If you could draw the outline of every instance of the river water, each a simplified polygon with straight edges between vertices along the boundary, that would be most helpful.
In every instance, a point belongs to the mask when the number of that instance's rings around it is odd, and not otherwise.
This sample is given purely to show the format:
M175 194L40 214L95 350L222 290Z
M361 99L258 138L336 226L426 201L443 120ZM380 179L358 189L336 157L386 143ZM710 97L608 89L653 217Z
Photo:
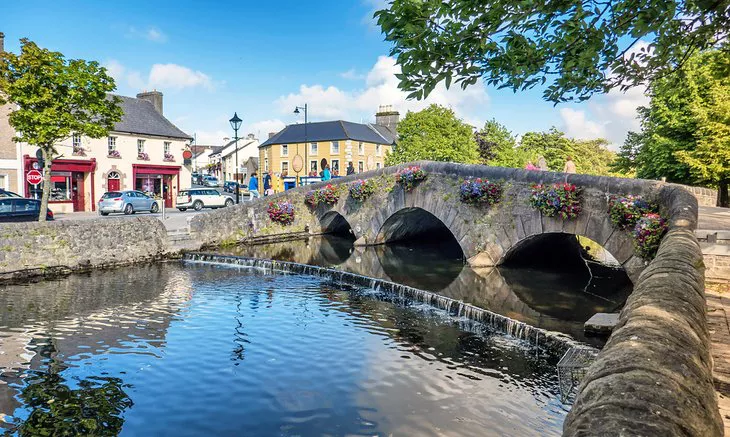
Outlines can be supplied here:
M399 305L381 301L366 290L344 290L321 278L301 275L273 275L250 269L197 263L174 262L74 275L59 280L0 287L0 418L9 435L125 435L129 436L272 435L511 435L559 435L567 407L559 402L554 358L544 357L528 344L498 333L461 331L447 314L422 305ZM435 265L404 263L398 259L429 257L425 252L411 251L383 260L382 253L353 251L328 239L309 241L319 262L341 266L369 264L375 273L425 288L448 290L466 274L456 261ZM508 299L525 298L523 305L546 309L548 299L526 298L521 290ZM498 280L472 272L463 279L476 285ZM498 301L475 289L470 296L492 304ZM300 257L306 250L290 243L280 246Z

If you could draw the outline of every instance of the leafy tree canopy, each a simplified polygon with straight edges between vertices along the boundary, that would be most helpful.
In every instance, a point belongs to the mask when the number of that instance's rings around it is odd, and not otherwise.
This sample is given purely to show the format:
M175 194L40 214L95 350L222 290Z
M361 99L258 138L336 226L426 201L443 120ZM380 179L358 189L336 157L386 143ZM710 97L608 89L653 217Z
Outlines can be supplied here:
M457 118L453 110L437 105L432 105L418 112L409 112L398 124L399 139L393 152L386 157L386 165L392 165L419 160L426 160L471 163L479 163L479 152L473 136L473 127Z
M682 64L690 53L710 48L727 46L727 31L730 27L730 3L726 0L697 1L675 0L567 0L563 1L461 0L392 0L388 8L374 14L387 40L394 44L392 51L402 69L399 86L416 98L426 97L442 80L448 88L453 81L465 88L483 78L491 85L519 90L545 85L544 98L555 103L571 100L583 100L616 87L625 89L666 75ZM648 47L632 50L639 41L651 42Z
M98 63L81 60L68 60L60 53L47 50L26 39L21 39L21 55L6 52L0 53L0 103L9 102L18 106L9 116L9 122L22 136L22 141L41 148L45 160L43 192L40 220L44 222L50 189L50 162L59 155L54 145L76 133L94 138L104 137L113 127L113 123L121 119L122 111L119 97L110 97L106 94L116 89L114 81Z
M615 167L625 171L635 170L638 177L652 179L666 177L668 181L694 185L717 185L730 178L730 77L727 73L730 69L730 54L726 51L710 51L691 57L683 69L676 74L655 80L650 87L651 100L648 107L639 109L643 129L638 133L630 133L621 150Z

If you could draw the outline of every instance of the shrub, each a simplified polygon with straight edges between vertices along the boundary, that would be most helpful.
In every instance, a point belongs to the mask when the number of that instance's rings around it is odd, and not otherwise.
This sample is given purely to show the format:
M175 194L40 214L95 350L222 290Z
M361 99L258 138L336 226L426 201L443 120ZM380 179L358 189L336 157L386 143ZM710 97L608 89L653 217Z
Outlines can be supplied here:
M288 201L279 201L277 202L270 202L267 209L268 214L271 220L275 222L279 223L283 225L289 225L294 221L295 217L295 212L294 207L292 203Z
M469 204L485 204L489 206L496 204L501 200L502 192L502 185L498 183L494 183L480 178L465 180L460 187L460 198L462 202Z
M350 183L348 188L350 196L354 199L361 202L365 200L369 197L375 192L376 188L376 184L374 180L369 179L367 180L358 180Z
M649 260L653 259L657 252L662 239L668 228L667 221L656 213L645 213L636 222L633 232L636 253L643 258Z
M338 189L329 184L328 183L325 187L314 190L308 191L305 195L305 202L312 207L316 207L319 203L325 203L331 205L335 204L339 199L340 195Z
M396 182L406 191L411 191L418 183L426 178L426 173L418 166L409 166L399 171L396 175Z
M582 209L580 202L578 190L575 185L566 183L558 183L548 186L540 184L532 186L532 193L530 199L531 206L537 209L544 215L550 217L558 215L564 219L572 219L577 217L580 213Z
M610 219L613 224L621 229L633 229L638 221L644 214L657 211L647 202L643 200L641 196L629 195L626 196L611 196L608 202Z

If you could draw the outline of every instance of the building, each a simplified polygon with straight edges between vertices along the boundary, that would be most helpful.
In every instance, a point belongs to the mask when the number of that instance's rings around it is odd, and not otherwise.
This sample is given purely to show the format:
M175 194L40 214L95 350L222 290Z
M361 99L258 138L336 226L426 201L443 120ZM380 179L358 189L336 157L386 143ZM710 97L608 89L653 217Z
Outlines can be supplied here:
M352 162L357 173L380 168L384 166L386 154L390 153L395 143L396 135L395 127L398 121L398 113L390 109L386 112L383 108L376 114L376 124L361 124L341 120L290 125L273 135L259 146L259 167L262 172L270 171L281 174L288 183L296 177L300 177L304 184L320 180L320 173L324 165L329 165L333 176L344 176L349 162ZM300 156L304 167L298 174L293 166L295 156Z
M177 191L190 188L192 163L191 159L184 159L183 153L188 150L191 138L163 116L163 93L156 91L139 93L136 98L120 96L123 116L106 138L94 139L75 134L55 147L61 156L52 162L52 170L50 207L54 212L95 211L97 202L104 192L128 189L136 189L163 199L166 207L174 207ZM42 185L30 185L24 180L27 172L39 166L36 157L37 147L19 142L22 173L22 188L18 193L27 197L41 197Z
M190 147L193 154L192 160L193 164L192 171L201 174L208 172L208 166L210 163L209 157L211 153L217 152L221 150L223 146L201 145L194 145Z
M253 134L249 134L246 138L239 138L237 143L238 155L236 158L236 141L230 141L221 151L220 159L221 165L221 174L224 181L236 181L236 160L237 158L239 167L238 174L238 179L243 182L247 180L247 170L246 163L249 159L258 155L259 140L255 138Z
M8 117L13 107L10 103L0 106L0 189L10 190L17 193L22 185L22 173L20 170L18 157L19 155L19 146L13 139L15 136L15 130L10 126ZM0 53L4 52L4 34L0 31Z

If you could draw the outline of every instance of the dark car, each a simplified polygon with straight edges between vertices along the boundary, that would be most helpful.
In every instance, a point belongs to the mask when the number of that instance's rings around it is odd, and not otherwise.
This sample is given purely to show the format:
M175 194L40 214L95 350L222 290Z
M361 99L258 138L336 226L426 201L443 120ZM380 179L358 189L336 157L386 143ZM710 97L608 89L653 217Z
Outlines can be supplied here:
M18 222L37 221L39 218L39 214L41 201L40 200L17 197L4 197L0 199L0 222ZM46 220L53 220L54 216L51 210L47 208Z
M235 193L237 184L235 181L227 181L224 184L223 189L226 193L227 192Z

